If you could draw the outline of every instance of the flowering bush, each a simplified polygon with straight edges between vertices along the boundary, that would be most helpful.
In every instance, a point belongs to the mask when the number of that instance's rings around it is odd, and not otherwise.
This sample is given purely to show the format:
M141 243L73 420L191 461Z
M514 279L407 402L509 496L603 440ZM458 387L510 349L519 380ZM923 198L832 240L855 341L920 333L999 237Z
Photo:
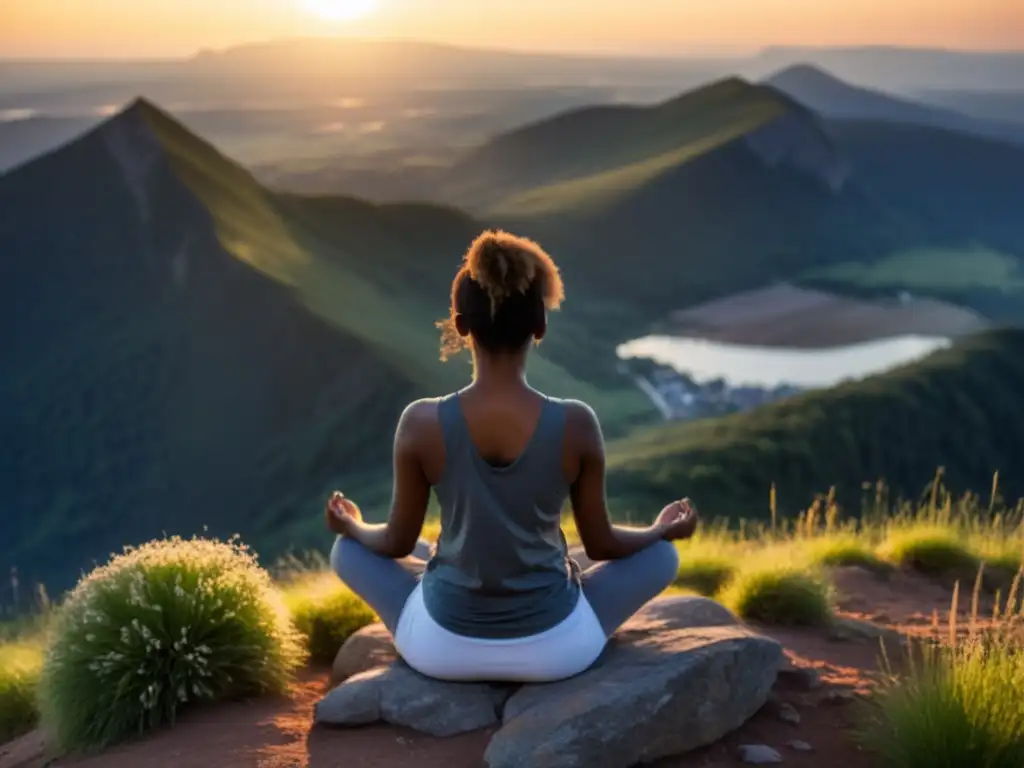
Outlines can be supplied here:
M300 639L270 578L246 547L233 540L226 543L211 540L170 538L128 549L84 578L71 593L56 618L46 655L39 690L41 716L64 751L103 747L164 724L172 724L180 708L188 704L284 690L293 670L304 661Z

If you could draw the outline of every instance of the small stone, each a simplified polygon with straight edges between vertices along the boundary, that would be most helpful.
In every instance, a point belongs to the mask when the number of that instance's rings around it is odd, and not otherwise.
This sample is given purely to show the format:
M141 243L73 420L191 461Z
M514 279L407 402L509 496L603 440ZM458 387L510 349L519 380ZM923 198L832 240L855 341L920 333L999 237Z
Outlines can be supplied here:
M801 717L797 710L789 703L781 703L778 708L777 716L781 721L795 725L799 725L801 721Z
M869 621L847 617L836 617L828 628L828 639L837 642L866 641L881 641L899 646L904 642L904 636L896 631Z
M744 763L757 765L770 764L778 764L783 762L783 758L777 751L766 745L742 745L738 750L740 758Z
M856 694L852 691L844 689L839 689L835 690L831 690L825 693L822 699L822 703L837 705L845 705L854 702L857 698Z
M337 685L354 676L373 669L390 665L396 660L398 655L394 647L391 635L383 624L377 623L365 627L354 633L345 641L337 654L332 667L331 681L332 685Z
M809 743L799 740L791 740L786 744L793 750L801 752L813 752L813 747Z
M777 678L777 687L800 691L811 691L821 687L821 681L818 673L814 668L800 667L789 667L779 670Z
M383 667L350 677L344 684L331 690L314 706L314 723L326 725L343 725L347 726L366 725L378 722L381 718L380 700L381 691L388 670Z

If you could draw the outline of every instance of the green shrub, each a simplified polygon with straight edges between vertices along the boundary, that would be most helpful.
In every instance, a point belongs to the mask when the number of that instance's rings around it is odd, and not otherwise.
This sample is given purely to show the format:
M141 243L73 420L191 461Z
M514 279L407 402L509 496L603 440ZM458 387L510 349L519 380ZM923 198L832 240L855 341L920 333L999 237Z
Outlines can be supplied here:
M901 675L890 673L875 694L863 730L864 743L876 753L886 768L958 768L962 766L983 766L987 768L1018 768L1024 764L1024 709L1020 704L1020 692L1024 683L1024 651L1010 633L999 630L995 636L975 635L952 646L925 645L910 652L906 671Z
M732 579L736 571L736 564L722 553L692 551L694 548L687 548L681 551L679 572L675 581L676 586L688 589L705 596L715 596Z
M929 575L964 574L978 570L979 561L972 553L964 539L954 529L928 526L891 530L879 550L879 555L885 560L899 566L909 567Z
M341 646L349 636L363 627L377 620L376 615L362 600L343 585L333 573L319 573L300 578L284 589L285 601L291 613L297 629L304 636L312 662L320 664L331 664Z
M0 744L19 736L35 727L39 716L36 698L37 687L42 661L42 653L40 647L27 644L0 644Z
M55 617L40 683L40 704L44 721L63 750L80 750L106 746L165 724L173 724L179 709L189 704L284 690L294 669L304 661L300 638L291 624L278 590L244 545L197 538L190 540L174 538L154 541L136 549L128 549L88 575L75 588Z
M816 570L800 565L756 562L750 566L741 568L720 597L723 603L744 619L770 624L788 626L820 625L828 622L832 616L828 584Z
M881 571L887 568L887 564L876 555L867 541L859 539L852 535L830 536L812 541L806 545L808 558L811 564L821 566L858 566L872 570Z

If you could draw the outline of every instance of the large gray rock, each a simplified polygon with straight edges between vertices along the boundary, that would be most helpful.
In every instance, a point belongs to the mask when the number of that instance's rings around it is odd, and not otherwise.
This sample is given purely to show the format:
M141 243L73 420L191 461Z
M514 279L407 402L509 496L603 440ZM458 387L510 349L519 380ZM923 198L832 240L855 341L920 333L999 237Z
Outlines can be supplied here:
M703 627L740 626L741 622L738 617L721 604L709 598L697 596L665 596L651 601L620 628L615 637L619 640L628 639L636 635L648 634L652 632L677 630Z
M532 768L624 768L696 749L715 742L744 723L765 704L784 656L779 643L739 626L729 626L731 614L703 598L675 598L654 603L623 628L594 667L572 679L551 684L523 686L504 706L503 727L493 736L485 756L489 768L514 768L528 764ZM715 621L716 626L695 627L688 624L696 619Z
M708 598L691 596L656 598L633 617L617 634L621 638L637 633L694 627L740 625L739 619L722 605ZM344 643L338 652L332 666L331 683L336 685L362 673L392 664L398 657L391 634L383 624L377 623L365 627L352 634Z
M653 601L623 626L594 667L569 681L520 687L442 682L423 677L400 661L389 666L378 665L395 653L388 634L382 627L365 628L349 639L339 656L349 677L316 706L316 723L353 726L383 721L443 737L504 723L486 753L491 768L585 766L589 768L619 768L679 753L711 743L742 724L765 703L783 658L779 644L745 629L731 612L710 599L690 596L661 598Z
M389 667L383 667L356 675L332 690L316 706L313 720L319 725L356 726L382 721L441 737L451 736L493 726L500 722L502 705L512 692L512 687L472 683L452 683L429 679L416 672L402 662L398 662Z

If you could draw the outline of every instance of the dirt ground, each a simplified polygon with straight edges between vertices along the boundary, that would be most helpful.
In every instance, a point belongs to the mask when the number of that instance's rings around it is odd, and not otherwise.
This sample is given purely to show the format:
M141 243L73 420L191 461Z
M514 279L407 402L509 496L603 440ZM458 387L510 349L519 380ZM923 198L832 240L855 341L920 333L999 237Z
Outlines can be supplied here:
M343 729L312 728L312 708L327 686L327 672L311 671L293 686L290 696L190 712L175 728L92 758L56 761L48 755L44 736L38 731L0 748L0 768L41 768L49 765L82 768L354 768L415 765L419 768L480 768L490 732L484 731L448 739L431 738L389 726ZM828 630L787 630L757 628L784 644L791 669L813 668L821 684L809 689L801 674L784 674L769 705L739 730L709 748L658 763L658 768L728 768L744 765L736 754L740 745L765 744L781 752L786 765L798 768L827 765L855 768L872 767L871 756L858 747L851 733L861 713L860 696L869 690L879 670L879 640L865 637L839 638ZM951 590L912 573L896 573L884 578L860 568L844 568L835 573L840 618L869 619L881 625L912 633L928 632L936 614L944 624L950 604ZM801 718L798 725L783 721L778 714L781 703L792 705ZM789 745L796 740L809 744L813 751L801 752ZM969 611L969 594L960 603L961 612Z

